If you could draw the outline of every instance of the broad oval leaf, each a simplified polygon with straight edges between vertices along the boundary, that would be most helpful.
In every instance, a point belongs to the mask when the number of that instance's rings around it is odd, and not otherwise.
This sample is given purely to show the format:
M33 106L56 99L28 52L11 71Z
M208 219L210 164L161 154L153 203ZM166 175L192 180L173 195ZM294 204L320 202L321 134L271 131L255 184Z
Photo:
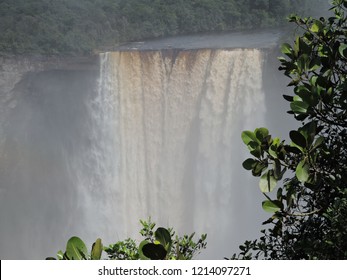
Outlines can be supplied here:
M306 113L308 108L309 108L309 105L306 103L302 101L293 101L290 105L292 111L296 114L301 114Z
M155 237L157 241L159 241L161 245L163 245L166 250L169 251L170 248L172 243L170 232L166 229L162 227L159 227L155 232Z
M143 252L143 247L148 244L149 244L149 241L145 240L144 240L140 243L138 251L139 252L139 256L141 260L150 260L150 258L146 256Z
M296 176L301 183L305 183L309 178L309 166L305 159L303 160L297 165L295 173L296 175Z
M295 130L291 131L290 131L289 135L291 140L292 140L292 142L300 147L305 148L307 144L305 137L299 132Z
M268 171L261 176L259 184L260 189L263 193L270 192L275 188L277 184L277 180L268 172L270 171Z
M279 201L277 200L269 201L271 200L267 200L262 202L262 207L265 211L270 213L274 213L281 210L283 208L283 204Z
M252 141L256 142L258 141L254 133L255 132L249 131L244 131L241 133L241 137L244 143L247 145Z
M92 246L91 257L92 260L100 260L101 258L102 253L103 249L103 247L102 242L100 238L98 238L93 244Z
M160 244L148 243L142 247L142 251L144 255L148 258L152 260L163 260L166 258L167 252L164 247L164 246Z
M262 128L257 128L255 131L256 138L261 142L263 139L269 135L269 132L267 128L261 127Z
M66 253L67 257L71 260L80 260L87 259L88 253L87 247L86 246L84 242L78 237L74 236L75 237L72 237L68 240L66 248Z
M249 158L245 160L242 164L243 168L247 170L252 170L257 161L251 158Z

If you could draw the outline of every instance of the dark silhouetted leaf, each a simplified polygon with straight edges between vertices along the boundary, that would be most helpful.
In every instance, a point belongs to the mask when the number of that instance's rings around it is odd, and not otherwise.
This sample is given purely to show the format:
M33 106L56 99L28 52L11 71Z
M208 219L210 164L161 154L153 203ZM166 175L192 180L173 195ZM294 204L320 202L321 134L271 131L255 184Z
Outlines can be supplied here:
M142 251L145 256L152 260L164 260L166 256L167 252L164 247L164 246L160 244L148 243L142 247Z
M290 131L289 135L291 140L294 142L292 143L294 143L300 147L305 148L307 144L306 141L305 137L299 132L295 130L291 131Z
M155 236L156 240L160 242L160 244L164 246L164 247L167 251L169 250L172 243L171 238L171 236L168 230L162 227L159 227L155 232Z
M252 170L257 161L253 159L249 158L245 160L242 164L244 169L248 170Z

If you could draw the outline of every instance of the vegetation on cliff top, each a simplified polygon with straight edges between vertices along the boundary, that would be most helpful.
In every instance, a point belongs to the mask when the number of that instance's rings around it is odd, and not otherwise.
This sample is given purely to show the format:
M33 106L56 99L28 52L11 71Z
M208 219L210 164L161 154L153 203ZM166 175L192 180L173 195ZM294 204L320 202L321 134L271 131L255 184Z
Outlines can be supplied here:
M93 50L109 48L119 43L163 36L183 34L190 34L200 32L225 31L279 26L283 24L285 16L293 12L307 10L311 3L307 0L190 0L66 0L1 0L0 5L0 53L5 54L37 53L52 54L66 53L73 54L89 53Z

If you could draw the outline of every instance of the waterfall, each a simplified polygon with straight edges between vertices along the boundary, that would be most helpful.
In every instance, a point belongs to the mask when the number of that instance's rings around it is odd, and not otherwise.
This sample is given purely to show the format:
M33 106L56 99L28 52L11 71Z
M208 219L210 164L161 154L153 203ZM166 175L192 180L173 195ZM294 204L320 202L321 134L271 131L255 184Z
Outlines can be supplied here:
M105 245L131 237L139 241L140 219L152 218L158 226L173 227L179 235L207 233L207 249L199 257L218 259L231 256L245 239L256 239L263 219L257 182L240 166L249 153L240 138L241 131L265 125L265 98L263 86L264 64L266 51L254 48L206 49L126 50L100 54L99 66L93 62L89 68L67 66L47 69L34 67L35 59L21 72L11 64L0 71L0 76L4 85L0 84L0 259L42 259L64 249L67 240L74 235L80 236L89 247L99 236Z
M258 228L258 224L250 226L247 222L253 215L256 191L249 186L241 165L247 154L245 147L241 144L240 134L243 129L250 129L264 123L265 103L262 81L263 51L256 49L198 49L194 50L127 51L105 53L100 55L100 74L97 95L88 107L92 115L91 136L91 147L84 161L91 164L90 171L94 170L93 176L80 179L89 181L78 185L90 185L89 189L81 199L80 204L91 205L90 197L99 201L99 209L104 215L108 225L109 236L120 238L136 237L140 226L138 221L150 216L158 225L174 227L180 234L195 232L208 234L208 248L205 258L222 258L230 255L247 236L244 232ZM93 211L87 211L86 218L93 220ZM250 237L256 236L256 231Z

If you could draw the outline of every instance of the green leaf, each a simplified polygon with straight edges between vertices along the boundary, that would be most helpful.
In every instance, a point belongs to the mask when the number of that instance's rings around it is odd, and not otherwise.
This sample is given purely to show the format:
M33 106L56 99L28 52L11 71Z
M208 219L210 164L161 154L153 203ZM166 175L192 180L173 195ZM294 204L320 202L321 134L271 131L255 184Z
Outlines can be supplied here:
M299 128L299 132L305 137L306 141L306 146L311 146L313 142L316 135L317 126L317 122L316 121L313 121L306 123L303 127Z
M295 172L296 176L301 183L305 183L308 180L309 176L309 166L305 159L304 159L297 165L296 170Z
M347 45L345 44L341 44L339 48L339 52L342 57L347 58Z
M285 43L281 45L281 52L291 58L293 57L293 50L291 46L287 43Z
M144 240L140 243L138 251L139 253L140 259L143 260L150 260L150 258L145 255L144 255L143 251L143 247L147 244L149 244L149 241L145 240Z
M254 166L257 162L257 161L251 158L249 158L245 160L242 164L243 168L247 170L252 170Z
M57 257L59 260L63 260L64 256L64 254L60 249L57 253Z
M319 147L324 143L325 139L323 136L319 136L316 140L314 144L313 149L315 149Z
M299 132L295 130L291 131L290 131L289 135L291 140L292 140L294 144L298 145L300 147L305 148L307 144L305 137Z
M247 146L251 141L258 142L258 141L255 135L252 131L243 131L241 135L241 137L243 141Z
M322 22L321 22L317 20L315 20L314 24L311 26L310 31L314 33L318 33L319 32L323 29L323 25Z
M273 164L274 166L274 178L277 180L281 180L282 178L282 173L280 161L277 159L275 159Z
M306 103L302 101L293 101L290 105L291 109L295 114L299 114L306 113L308 108L309 108L309 105Z
M297 60L297 63L298 69L303 71L307 71L307 70L309 67L310 62L308 56L305 54L301 55Z
M162 227L160 227L156 230L155 235L155 237L157 241L159 241L161 245L165 248L166 251L169 251L170 248L172 243L171 236L168 230Z
M270 192L275 188L277 184L277 180L271 175L269 171L268 171L261 176L259 184L260 189L263 193Z
M285 95L283 95L283 98L288 101L291 102L293 101L293 96Z
M103 247L102 243L100 238L98 238L93 244L92 246L91 257L92 260L100 260L101 258Z
M166 258L167 252L164 247L164 246L160 244L148 243L144 245L143 244L142 250L143 254L148 258L152 260L163 260Z
M256 157L256 158L260 158L262 154L260 148L259 149L251 150L250 153L252 155Z
M309 68L310 71L314 71L320 68L321 64L321 62L319 58L317 58L319 57L315 58L310 61Z
M277 159L278 158L277 151L277 147L273 145L272 144L268 150L268 152L273 158Z
M274 213L281 210L283 208L283 204L280 201L276 200L270 201L271 200L267 200L262 202L262 208L267 212Z
M268 166L263 163L259 161L257 161L254 165L252 171L252 175L255 176L260 176L263 171L263 170L267 168L267 167Z
M262 128L264 127L255 129L255 133L256 137L260 142L266 137L269 135L269 132L267 128Z
M72 237L68 240L66 248L66 254L69 259L74 260L80 260L87 259L88 253L87 247L86 246L84 242L78 237L74 236L75 237Z

